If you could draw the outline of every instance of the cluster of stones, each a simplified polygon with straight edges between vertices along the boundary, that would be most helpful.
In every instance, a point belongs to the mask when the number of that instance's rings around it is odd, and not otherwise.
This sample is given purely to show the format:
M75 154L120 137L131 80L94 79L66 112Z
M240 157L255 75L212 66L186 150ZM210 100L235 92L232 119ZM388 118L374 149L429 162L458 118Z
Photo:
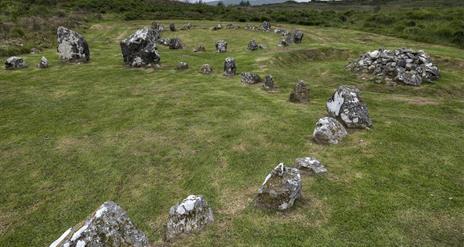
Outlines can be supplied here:
M431 59L423 50L415 51L411 49L401 48L402 49L392 50L381 49L365 53L361 57L347 65L348 69L356 73L371 75L375 78L376 81L383 81L388 80L412 86L418 86L422 84L422 82L431 82L440 78L440 71L437 66L433 64Z
M278 34L282 36L282 38L279 44L279 46L284 47L286 47L293 43L298 44L302 43L304 35L303 31L297 30L293 32L290 32L283 29L274 29L274 33Z

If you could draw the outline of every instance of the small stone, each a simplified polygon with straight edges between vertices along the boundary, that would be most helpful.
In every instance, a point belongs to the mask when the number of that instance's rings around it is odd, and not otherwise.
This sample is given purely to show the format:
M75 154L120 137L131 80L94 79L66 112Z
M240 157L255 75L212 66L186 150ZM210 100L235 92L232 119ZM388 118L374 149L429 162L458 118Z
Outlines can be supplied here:
M175 24L173 23L172 22L169 26L171 32L175 32L176 30Z
M90 59L90 52L89 47L86 41L83 36L76 32L61 26L57 30L57 40L58 46L57 50L59 54L59 58L65 61L70 62L74 62L78 63L83 62L88 62Z
M274 83L272 75L266 75L265 78L264 82L263 89L267 91L272 91L276 89L276 87Z
M245 84L255 84L261 82L261 79L259 75L255 73L251 72L245 72L241 73L241 82Z
M312 157L305 157L301 158L297 158L295 162L296 169L297 168L301 170L308 169L312 171L313 173L317 175L322 174L327 172L327 170L323 164L318 160Z
M199 45L198 47L193 49L193 52L206 52L206 49L204 45Z
M223 40L219 40L218 42L217 40L215 47L216 47L216 51L219 53L223 53L227 52L228 43L227 42Z
M21 57L12 56L12 57L7 58L7 59L4 64L5 64L5 69L9 70L22 69L27 67L27 65L23 58Z
M290 94L289 99L290 102L299 103L308 103L309 101L309 90L303 80L300 80L295 86L293 90Z
M189 68L188 63L184 62L179 62L176 67L177 70L185 70Z
M367 105L363 101L360 95L360 90L353 86L341 85L337 89L331 97L327 102L326 105L329 116L336 118L343 123L346 127L351 128L368 128L372 126L372 122L369 116Z
M253 51L258 50L260 47L256 41L255 40L251 40L248 44L247 48L249 49L247 50Z
M151 28L159 33L163 32L164 30L164 26L161 24L157 22L153 22L151 26Z
M304 34L303 32L298 30L298 31L295 32L293 38L294 43L298 44L301 43L302 43L303 38Z
M179 29L182 30L189 30L193 27L191 23L188 23L184 25Z
M169 49L183 49L184 47L184 46L180 39L178 38L172 38L171 40L170 38L169 45Z
M221 30L223 28L221 24L218 24L214 26L211 28L211 30L216 31Z
M235 59L231 57L229 57L225 59L224 66L224 76L232 76L236 75L236 66Z
M271 23L269 21L265 21L262 23L262 27L264 31L270 31L271 29Z
M39 63L37 64L37 68L39 68L43 69L48 68L49 64L47 58L46 58L43 56L42 56Z
M316 143L323 144L337 144L348 134L344 126L335 119L331 117L326 117L319 119L314 130L313 134L313 138Z
M203 64L200 69L200 73L205 74L211 74L213 71L213 69L211 65L207 64Z

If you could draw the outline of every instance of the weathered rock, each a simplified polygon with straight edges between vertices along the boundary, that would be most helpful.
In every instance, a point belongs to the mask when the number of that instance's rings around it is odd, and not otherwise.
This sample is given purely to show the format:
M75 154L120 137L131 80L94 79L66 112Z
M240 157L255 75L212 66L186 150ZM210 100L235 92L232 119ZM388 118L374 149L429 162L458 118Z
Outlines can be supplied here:
M185 70L189 68L188 63L184 62L179 62L176 67L177 70Z
M313 133L313 137L316 142L320 144L337 144L348 134L346 130L342 124L338 122L335 118L329 117L326 117L319 119L317 123Z
M200 231L207 225L213 223L214 219L213 213L211 209L207 204L207 203L202 196L190 195L180 203L170 208L168 221L166 225L166 232L165 237L168 241L176 238L182 235Z
M158 38L157 44L158 44L169 47L170 41L170 39L168 38L160 38L159 40Z
M407 85L418 86L422 84L422 82L431 82L440 78L440 72L437 66L433 64L431 59L423 50L415 51L410 49L402 48L395 50L387 50L381 49L365 53L358 59L347 65L347 68L356 73L362 74L371 75L376 82L380 82L387 80L398 82Z
M264 31L270 31L271 29L271 23L269 21L265 21L262 23L262 27Z
M286 39L282 39L279 44L279 46L284 47L288 47L290 45L287 41Z
M221 24L218 24L214 26L211 28L211 30L216 31L221 30L223 28Z
M46 58L43 56L42 56L39 63L37 64L37 68L39 68L44 69L49 67L49 64L47 58Z
M229 57L225 59L224 66L224 75L227 76L234 76L236 73L236 66L235 59L230 57Z
M182 30L189 30L193 27L191 23L188 23L184 25L179 29Z
M234 29L235 30L240 29L240 26L239 25L235 25L235 24L230 23L226 25L226 29Z
M241 78L241 82L245 84L255 84L261 82L261 79L259 75L255 73L251 72L244 72L240 74Z
M254 25L246 24L244 29L247 30L254 31L258 31L259 29L260 28Z
M290 102L299 103L308 103L309 101L309 89L306 85L303 80L300 80L295 86L293 90L290 94L289 99Z
M183 49L184 47L183 43L182 42L179 38L173 38L169 40L169 49Z
M247 48L249 49L247 50L255 51L253 50L258 50L260 47L256 41L255 40L251 40L248 44Z
M198 47L193 49L193 52L206 52L206 49L204 45L199 45Z
M57 41L58 45L57 50L59 54L59 58L65 61L70 62L88 62L90 59L90 52L88 44L82 35L76 32L61 26L57 30Z
M217 40L215 47L216 47L216 51L219 53L223 53L227 52L228 43L227 42L223 40L219 40L218 42Z
M140 67L149 66L160 63L160 56L157 50L156 42L159 38L159 33L153 29L149 28L144 28L138 30L133 34L120 42L120 45L123 57L123 60L126 65L133 67Z
M164 30L164 25L161 24L157 22L153 22L151 28L159 33L163 32Z
M327 170L323 164L318 160L312 157L305 157L301 158L297 158L295 162L295 165L297 169L303 170L307 169L311 171L315 174L317 175L322 174L327 172Z
M258 191L258 194L256 200L256 206L264 208L279 210L285 210L292 207L296 199L301 198L301 179L300 175L299 170L295 168L287 167L282 163L280 163L266 177L264 182Z
M275 83L274 83L272 75L266 75L265 78L264 82L263 89L267 91L272 91L276 89Z
M81 247L88 246L97 247L118 246L147 247L149 246L149 242L145 234L136 228L128 217L126 212L114 202L109 201L100 206L85 222L69 229L64 233L54 242L49 247Z
M274 28L274 33L283 35L287 33L287 31L283 29L280 29L276 28L275 30Z
M171 23L169 26L171 32L175 32L176 31L176 27L174 23Z
M329 99L326 104L329 116L336 118L341 122L348 128L368 128L372 126L372 122L369 117L367 105L363 101L360 95L360 90L353 86L349 86L343 85L337 88L333 95Z
M13 56L8 58L7 59L4 64L5 64L5 69L10 70L20 69L25 68L28 66L22 57L19 57Z
M302 42L304 34L303 32L298 30L298 31L295 32L293 38L293 42L297 44Z
M205 74L211 74L213 71L213 69L211 65L207 64L203 64L200 69L200 73Z

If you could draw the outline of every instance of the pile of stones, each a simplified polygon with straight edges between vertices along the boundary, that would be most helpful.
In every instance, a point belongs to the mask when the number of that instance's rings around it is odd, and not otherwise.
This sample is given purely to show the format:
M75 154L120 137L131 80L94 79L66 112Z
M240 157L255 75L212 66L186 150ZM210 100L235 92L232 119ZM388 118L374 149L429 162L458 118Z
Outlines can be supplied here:
M413 86L418 86L422 84L422 82L432 82L440 78L440 71L437 66L433 64L431 58L423 50L416 51L405 48L394 50L381 49L365 53L357 59L347 65L347 69L359 74L370 75L378 82L382 82L386 80Z

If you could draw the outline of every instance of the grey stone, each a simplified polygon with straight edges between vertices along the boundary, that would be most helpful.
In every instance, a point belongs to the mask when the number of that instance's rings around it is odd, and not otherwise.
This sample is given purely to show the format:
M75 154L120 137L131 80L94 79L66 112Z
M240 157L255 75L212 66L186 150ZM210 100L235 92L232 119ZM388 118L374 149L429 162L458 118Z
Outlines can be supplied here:
M200 73L205 74L211 74L213 71L213 69L211 65L207 64L203 64L200 69Z
M160 56L157 49L156 43L159 38L159 33L153 29L149 28L144 28L138 30L130 36L120 42L121 51L123 56L123 60L126 65L133 67L141 67L154 65L160 63Z
M179 70L185 70L189 68L188 63L184 62L180 62L176 65L176 69Z
M193 25L190 23L188 23L184 25L179 29L182 30L188 30L192 29Z
M39 63L37 64L37 68L39 68L44 69L49 67L49 64L47 58L46 58L43 56L42 56Z
M64 61L71 62L88 62L90 59L90 52L88 44L82 35L76 32L61 26L57 28L57 41L58 45L57 50L59 54L59 58Z
M74 227L70 228L49 246L52 247L82 247L86 246L97 247L118 246L147 247L149 246L149 242L145 234L141 231L137 229L128 217L126 212L114 202L109 201L100 206L92 215L82 223Z
M337 144L348 134L346 130L342 124L338 122L335 118L329 117L325 117L318 120L315 128L313 133L313 137L314 141L320 144Z
M304 157L300 158L297 158L295 161L295 167L301 170L309 170L313 172L313 173L317 175L322 174L327 172L327 170L325 166L318 160L312 157Z
M169 26L171 32L175 32L176 31L176 27L174 23L171 23Z
M232 76L236 75L236 63L234 58L230 57L229 57L225 59L224 66L224 75L227 76Z
M306 85L303 80L300 80L294 87L293 91L290 93L289 100L290 102L299 103L308 103L309 101L309 89Z
M223 53L227 52L228 44L227 42L223 40L219 40L218 42L217 40L215 47L216 47L216 51L219 53Z
M169 49L183 49L184 47L183 43L182 42L179 38L173 38L169 40Z
M28 67L27 66L27 65L23 58L21 57L12 56L12 57L7 58L4 64L5 64L5 69L10 70L20 69Z
M216 31L223 29L222 25L220 24L218 24L214 26L211 28L211 30Z
M260 48L260 44L259 46L258 44L255 40L251 40L248 44L247 48L249 49L247 50L253 51L258 50Z
M368 128L372 126L372 122L369 116L368 109L367 105L363 101L360 95L360 90L353 86L349 86L343 85L338 87L331 97L327 101L326 105L329 116L336 118L341 122L348 128Z
M242 83L247 84L255 84L261 82L261 79L259 75L255 73L251 72L244 72L240 74L241 80Z
M264 31L270 31L271 29L271 23L269 21L265 21L262 23L262 27Z
M193 52L206 52L206 49L204 45L199 45L198 47L193 49Z
M151 28L157 32L160 33L164 31L164 25L161 24L157 22L153 22Z
M301 197L301 188L302 186L300 173L298 169L285 166L283 163L280 163L267 175L261 187L259 188L256 200L256 206L258 207L277 210L286 210L290 208L294 205L295 200Z
M276 89L275 83L274 83L272 75L266 75L264 80L263 89L267 91L272 91Z
M299 44L297 43L302 43L303 38L304 34L303 32L298 30L298 31L295 32L293 38L294 43Z
M214 218L212 210L202 196L190 195L185 199L181 202L170 208L168 221L166 225L166 229L165 238L169 241L179 237L183 235L201 231L205 226L210 224L214 222Z

